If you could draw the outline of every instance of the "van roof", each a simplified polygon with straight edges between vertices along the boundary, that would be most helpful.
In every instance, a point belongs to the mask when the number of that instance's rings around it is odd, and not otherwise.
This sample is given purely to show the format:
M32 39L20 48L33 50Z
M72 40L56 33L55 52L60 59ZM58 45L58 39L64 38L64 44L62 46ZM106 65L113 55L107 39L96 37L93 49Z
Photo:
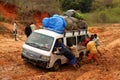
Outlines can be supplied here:
M46 29L38 29L40 30L35 30L35 32L40 33L44 34L43 33L46 35L48 35L52 37L63 37L63 34L60 34L56 32Z
M79 35L86 35L86 34L85 30L81 30L80 32L78 31L71 31L65 32L62 34L60 34L54 31L46 29L38 29L40 30L35 30L35 32L44 34L55 38L60 38L64 36L65 37L70 37L74 35L74 36ZM88 35L88 32L87 33Z

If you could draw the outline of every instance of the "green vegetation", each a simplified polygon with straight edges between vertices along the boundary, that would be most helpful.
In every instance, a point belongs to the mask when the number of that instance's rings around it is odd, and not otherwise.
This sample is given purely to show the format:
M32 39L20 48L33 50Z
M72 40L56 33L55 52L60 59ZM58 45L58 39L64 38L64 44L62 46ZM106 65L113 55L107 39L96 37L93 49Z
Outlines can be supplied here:
M62 0L61 3L62 8L63 10L74 9L79 11L84 17L88 23L88 24L93 25L91 24L104 23L120 23L120 0Z
M88 20L86 21L90 23L88 24L97 23L120 23L120 8L118 7L114 8L112 8L106 9L106 8L102 10L97 10L93 12L85 14L83 15L85 15L85 19Z
M120 23L120 8L116 7L118 8L107 9L101 10L97 10L93 12L89 13L83 14L85 18L89 24L98 23Z
M88 23L88 24L105 23L120 23L120 0L20 0L22 1L14 0L0 0L1 1L3 1L7 3L11 3L17 6L19 19L21 20L25 20L26 19L30 20L31 19L30 15L31 17L35 11L46 11L50 13L50 15L54 14L55 13L61 14L62 15L66 10L70 9L74 9L82 14ZM0 15L0 20L4 20L5 19L1 16Z
M61 4L62 10L66 10L65 11L69 9L72 9L79 10L83 13L89 12L91 10L92 4L92 2L95 0L61 0Z

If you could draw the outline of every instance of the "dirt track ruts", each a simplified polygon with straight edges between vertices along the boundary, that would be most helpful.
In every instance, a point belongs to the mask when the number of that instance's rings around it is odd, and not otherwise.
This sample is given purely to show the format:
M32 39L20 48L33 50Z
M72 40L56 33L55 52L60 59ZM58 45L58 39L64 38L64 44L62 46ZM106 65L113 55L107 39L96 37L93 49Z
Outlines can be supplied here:
M101 65L96 66L94 62L90 64L91 63L85 64L87 63L83 63L79 69L77 71L72 68L73 67L68 64L64 64L66 65L61 66L60 70L54 72L40 68L37 67L27 63L23 61L23 60L21 57L22 46L26 38L25 35L22 35L22 40L16 41L11 37L8 36L8 34L3 36L4 35L0 35L0 73L0 80L54 80L52 79L57 80L95 80L119 80L120 78L120 34L120 28L119 26L115 26L115 27L112 25L108 26L108 27L101 25L103 27L93 27L89 30L93 33L97 33L99 35L101 44L100 49L103 54L102 57L99 58L101 62Z

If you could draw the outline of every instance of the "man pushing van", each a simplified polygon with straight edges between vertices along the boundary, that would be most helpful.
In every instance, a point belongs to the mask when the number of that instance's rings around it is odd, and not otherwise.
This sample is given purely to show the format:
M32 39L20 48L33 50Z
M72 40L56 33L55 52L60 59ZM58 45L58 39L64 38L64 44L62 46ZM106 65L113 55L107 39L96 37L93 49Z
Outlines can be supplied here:
M61 54L65 56L68 60L70 63L70 65L71 63L76 70L78 67L79 67L76 62L76 58L74 54L73 54L71 50L70 52L70 49L64 45L61 39L60 40L59 38L58 43L56 43L55 47L59 47L58 48L60 52L59 56L60 54L61 56Z

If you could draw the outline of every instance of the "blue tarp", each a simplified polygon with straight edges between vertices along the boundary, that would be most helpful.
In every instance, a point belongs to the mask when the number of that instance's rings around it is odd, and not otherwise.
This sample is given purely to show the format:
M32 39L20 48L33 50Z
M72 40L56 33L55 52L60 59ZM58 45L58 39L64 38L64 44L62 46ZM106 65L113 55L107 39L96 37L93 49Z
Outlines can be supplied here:
M44 18L42 21L43 25L43 28L47 28L48 29L56 32L62 34L63 33L66 26L66 22L64 18L62 16L55 14L57 15L53 15L53 16L48 18Z

